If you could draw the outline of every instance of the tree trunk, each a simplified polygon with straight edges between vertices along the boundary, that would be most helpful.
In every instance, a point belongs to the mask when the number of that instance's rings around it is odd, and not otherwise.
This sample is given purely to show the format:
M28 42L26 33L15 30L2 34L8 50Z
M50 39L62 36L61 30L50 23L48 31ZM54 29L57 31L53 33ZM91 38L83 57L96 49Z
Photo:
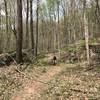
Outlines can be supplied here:
M6 33L8 33L8 13L7 6L7 2L8 1L4 0L5 8L6 20Z
M38 31L39 19L38 21L39 14L38 9L39 11L39 0L37 0L37 13L36 11L37 16L36 27L36 57L38 53Z
M29 34L28 25L29 13L29 0L27 0L27 5L26 18L26 41L25 46L26 44L25 48L27 49L28 48L29 40Z
M100 26L100 11L99 0L94 1L96 2L96 17L98 21L98 22Z
M34 54L34 40L33 27L33 9L32 11L33 5L33 0L30 0L30 26L31 38L31 46L33 56Z
M57 7L58 17L58 45L59 57L60 59L60 30L59 27L60 29L59 25L60 27L59 23L60 25L59 14L59 2L60 4L59 0L57 3Z
M0 31L1 29L1 6L0 8Z
M22 61L22 36L23 32L22 19L22 0L17 0L17 33L16 46L16 59L17 63L21 63Z
M6 51L9 51L10 45L10 38L9 40L10 36L8 30L9 30L9 26L7 25L9 25L8 16L8 5L7 0L4 0L5 8L6 20L6 46L5 44L6 48L5 46Z
M83 11L84 10L83 14L84 16L84 27L85 37L86 49L87 61L89 65L90 63L89 50L89 39L88 26L88 22L86 18L86 0L84 2L83 8L84 7Z
M88 28L88 24L86 19L86 15L84 13L84 24L85 36L86 48L86 50L88 65L90 60L88 59L90 59L89 56L89 39Z

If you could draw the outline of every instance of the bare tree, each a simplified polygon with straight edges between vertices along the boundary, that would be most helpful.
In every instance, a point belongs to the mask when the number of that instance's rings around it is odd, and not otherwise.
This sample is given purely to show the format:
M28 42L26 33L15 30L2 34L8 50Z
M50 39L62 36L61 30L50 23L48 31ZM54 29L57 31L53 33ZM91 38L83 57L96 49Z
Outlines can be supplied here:
M36 24L36 57L38 53L38 34L39 30L38 32L39 28L38 30L39 24L39 0L37 0L37 8L36 13L37 17Z
M83 11L84 21L84 28L85 36L86 48L87 61L89 65L90 60L89 53L89 39L88 26L88 22L86 16L86 2L87 4L86 0L84 0L83 4L83 8L84 12Z
M58 18L58 33L57 31L58 35L58 46L59 56L60 58L60 32L59 27L60 29L59 25L60 27L60 20L59 16L60 18L59 10L60 12L60 6L59 8L60 4L60 3L61 2L57 1L57 6Z
M96 13L95 11L96 17L97 18L99 25L100 23L100 11L99 0L95 0L96 4Z
M0 31L1 29L1 5L0 7Z
M8 33L8 15L7 4L7 0L4 0L5 8L6 20L6 33Z
M24 48L27 48L29 43L29 27L28 29L29 23L28 25L29 21L28 23L29 15L29 0L27 0L27 5L26 18L26 43L25 41L26 47Z
M17 63L21 63L22 61L22 40L23 28L22 21L23 23L22 18L22 0L17 0L17 33L16 46L16 59Z
M30 25L31 37L31 47L33 55L34 55L34 40L33 27L33 8L32 10L33 6L33 0L30 0Z

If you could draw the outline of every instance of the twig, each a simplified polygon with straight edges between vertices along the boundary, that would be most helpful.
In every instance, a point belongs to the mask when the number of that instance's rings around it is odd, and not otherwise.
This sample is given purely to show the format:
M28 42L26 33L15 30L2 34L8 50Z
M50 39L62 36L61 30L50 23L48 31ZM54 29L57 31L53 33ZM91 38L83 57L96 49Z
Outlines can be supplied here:
M83 92L81 93L87 94L87 92L85 91L80 90L76 89L69 89L72 91L79 92Z
M17 72L25 76L26 78L31 79L29 75L27 75L19 70L17 68L16 71ZM46 84L50 85L46 82L44 82L38 79L35 79L37 78L30 76L33 78L34 78L35 81L45 84ZM37 75L35 74L33 75L37 77Z
M29 76L17 69L19 67L21 66L19 65L18 65L15 59L11 56L9 55L11 54L5 53L5 55L9 56L14 62L16 64L17 68L16 69L15 67L15 71L23 75L29 79L31 77ZM47 84L50 85L46 82L44 82L35 78L33 79L36 81L44 84ZM34 74L34 76L38 77L37 76L37 75Z

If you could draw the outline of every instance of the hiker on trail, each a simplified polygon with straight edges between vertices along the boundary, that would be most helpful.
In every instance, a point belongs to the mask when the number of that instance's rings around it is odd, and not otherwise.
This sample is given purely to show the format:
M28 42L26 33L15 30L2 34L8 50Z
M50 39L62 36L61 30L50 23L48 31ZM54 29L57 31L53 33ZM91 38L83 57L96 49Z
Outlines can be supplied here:
M57 57L55 56L54 55L52 61L54 66L55 65L57 64Z

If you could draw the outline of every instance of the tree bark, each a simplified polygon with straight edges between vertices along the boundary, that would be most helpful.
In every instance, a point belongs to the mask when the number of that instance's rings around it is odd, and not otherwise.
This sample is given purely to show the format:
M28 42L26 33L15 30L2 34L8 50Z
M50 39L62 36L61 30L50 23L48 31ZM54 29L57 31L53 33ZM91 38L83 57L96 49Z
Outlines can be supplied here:
M98 21L99 25L100 23L100 11L99 0L94 1L96 2L96 10L95 14L96 12L96 17Z
M0 8L0 31L1 29L1 6Z
M88 26L88 22L86 18L86 0L85 0L83 5L84 9L83 7L84 13L83 11L84 19L84 27L85 37L86 49L87 61L89 65L90 63L89 50L89 39Z
M17 33L16 46L16 59L17 63L21 63L22 61L22 40L23 28L22 21L23 23L22 18L22 0L17 0Z
M34 54L34 40L33 27L33 9L32 11L33 5L33 0L30 0L30 26L31 38L31 46L33 56Z
M29 37L29 30L28 25L29 13L29 0L27 0L27 5L26 18L26 41L25 46L26 44L25 48L27 49L28 47L29 41L28 43Z
M39 0L37 0L37 9L36 13L37 15L36 28L36 56L37 58L38 50L38 32L39 20L38 21L39 15L39 11L38 13L39 7Z
M60 24L59 26L60 22L60 20L59 16L60 18L59 13L59 6L60 2L58 0L57 4L57 8L58 16L58 45L59 57L60 59L60 28L59 30L60 26L59 28Z
M6 33L8 33L8 13L7 6L7 2L8 1L4 0L5 8L6 20Z

